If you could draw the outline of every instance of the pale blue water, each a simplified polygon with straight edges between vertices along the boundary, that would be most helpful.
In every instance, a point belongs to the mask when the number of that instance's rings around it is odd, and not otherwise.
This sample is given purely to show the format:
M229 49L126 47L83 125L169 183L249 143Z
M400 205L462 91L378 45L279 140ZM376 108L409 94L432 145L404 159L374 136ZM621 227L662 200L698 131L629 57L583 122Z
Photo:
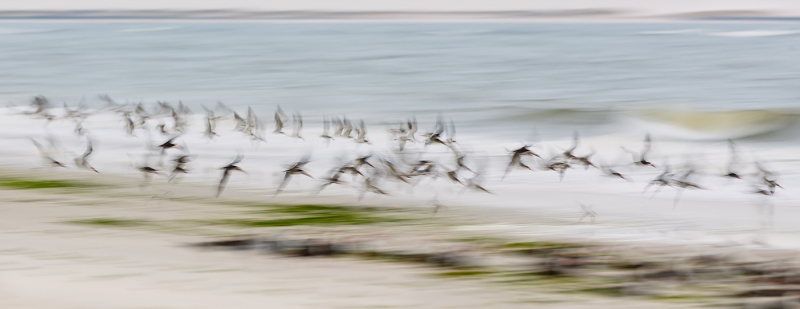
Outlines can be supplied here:
M502 125L508 120L535 120L546 128L548 121L571 125L599 125L610 121L607 114L557 116L559 111L614 111L660 106L707 110L728 110L800 108L800 23L596 24L306 23L200 23L0 22L0 100L21 103L39 93L57 101L77 102L84 96L95 102L97 94L106 93L118 100L187 102L190 106L213 105L218 100L238 109L248 105L263 113L271 112L278 103L292 110L334 113L376 113L404 118L412 112L442 111L464 121Z

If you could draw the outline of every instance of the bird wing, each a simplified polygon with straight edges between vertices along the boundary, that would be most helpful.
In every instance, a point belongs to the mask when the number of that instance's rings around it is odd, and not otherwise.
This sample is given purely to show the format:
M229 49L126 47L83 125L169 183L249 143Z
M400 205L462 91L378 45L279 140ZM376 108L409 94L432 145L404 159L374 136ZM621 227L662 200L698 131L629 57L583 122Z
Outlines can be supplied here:
M573 141L572 145L569 149L564 152L566 153L570 153L576 149L578 145L579 141L579 136L577 131L575 131L573 137Z
M455 127L454 122L451 120L450 119L447 136L450 141L455 141L456 130Z
M288 183L291 178L291 173L287 172L286 172L283 180L276 191L276 195L280 193Z
M234 165L238 163L243 159L243 155L242 154L238 154L237 157L228 165Z
M440 135L444 132L445 128L444 122L442 117L441 114L440 114L437 118L436 126L434 131L434 135Z
M651 139L649 133L645 136L643 148L641 154L641 160L645 160L645 157L650 150L651 146Z
M275 112L275 117L274 115L275 121L275 131L277 132L283 129L283 122L278 112Z
M227 183L228 179L230 175L230 169L225 168L224 171L218 187L218 191L216 195L216 197L219 197L221 193L224 189Z
M43 146L43 145L39 143L35 140L31 138L31 140L37 148L42 156L46 156L46 150Z
M307 153L297 162L296 167L301 167L306 164L310 161L310 158L311 154L309 153Z
M91 140L87 138L87 147L85 151L81 156L81 158L85 159L87 157L93 152L93 149Z
M417 125L417 121L415 117L414 117L408 122L409 128L409 136L413 136L414 133L416 133L418 127Z
M360 125L360 129L358 130L358 134L357 138L358 140L362 140L364 139L367 132L366 131L363 120L361 120Z
M334 132L334 135L339 136L340 136L343 130L344 130L344 126L342 122L338 117L334 117L333 121L335 122L337 126Z

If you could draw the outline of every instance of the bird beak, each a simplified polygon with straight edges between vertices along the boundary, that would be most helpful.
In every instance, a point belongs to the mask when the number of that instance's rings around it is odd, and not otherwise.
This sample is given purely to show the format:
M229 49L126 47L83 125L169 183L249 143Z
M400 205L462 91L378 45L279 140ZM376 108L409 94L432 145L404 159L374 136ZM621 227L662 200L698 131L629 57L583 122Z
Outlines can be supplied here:
M651 163L650 166L654 167L655 168L657 167L655 165Z
M249 175L247 172L240 168L237 168L237 170Z
M775 184L776 186L780 188L784 189L782 186L776 183Z

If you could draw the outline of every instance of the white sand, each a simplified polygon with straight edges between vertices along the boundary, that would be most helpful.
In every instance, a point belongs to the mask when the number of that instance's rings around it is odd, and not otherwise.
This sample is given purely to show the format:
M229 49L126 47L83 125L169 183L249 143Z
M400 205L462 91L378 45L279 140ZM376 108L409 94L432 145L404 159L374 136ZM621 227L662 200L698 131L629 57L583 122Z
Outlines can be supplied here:
M2 190L0 216L0 307L5 308L448 308L518 308L535 306L539 308L669 308L677 306L634 299L616 299L576 295L548 294L531 287L520 287L476 281L430 277L437 270L412 265L345 258L290 258L258 253L202 250L186 245L209 239L190 229L184 232L177 230L162 231L64 224L69 220L92 218L144 218L155 220L218 218L242 212L242 208L182 200L157 200L145 205L148 196L134 187L65 193L58 190ZM201 187L174 188L175 198L199 194L205 189ZM67 173L70 179L100 180L102 176ZM244 200L259 196L240 190L236 200ZM471 216L452 209L449 216ZM126 178L113 183L131 183Z

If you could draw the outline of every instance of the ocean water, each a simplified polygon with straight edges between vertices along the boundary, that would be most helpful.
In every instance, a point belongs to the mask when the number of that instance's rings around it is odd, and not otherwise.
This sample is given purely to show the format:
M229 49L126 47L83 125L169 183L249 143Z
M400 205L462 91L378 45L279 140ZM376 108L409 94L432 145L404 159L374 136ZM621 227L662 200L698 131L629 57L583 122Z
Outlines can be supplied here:
M377 116L443 113L478 130L518 128L533 123L550 137L563 137L578 129L589 134L607 134L629 129L615 124L630 117L659 122L699 132L698 138L742 137L777 130L794 118L800 97L800 24L791 23L553 24L529 23L360 23L110 22L0 22L0 101L25 102L38 93L58 102L96 101L97 94L105 93L120 101L181 101L195 107L223 102L236 109L251 106L259 113L271 113L276 105L313 114L341 113ZM731 115L701 114L688 123L660 118L650 110L668 110L674 113L759 111L727 119ZM747 130L725 126L725 121L747 125ZM717 127L704 122L709 118L722 117Z
M0 24L0 102L14 107L0 109L0 137L4 164L41 168L41 160L29 137L44 141L48 135L60 140L52 155L67 162L85 148L85 137L72 135L72 121L51 122L19 115L34 95L45 95L55 104L84 102L99 108L98 94L107 94L119 102L183 102L195 111L190 131L180 137L197 158L184 180L215 188L219 169L239 153L246 155L241 165L250 174L232 176L231 185L260 190L270 197L282 178L281 169L304 154L312 154L311 173L320 179L332 166L357 155L374 154L399 161L385 127L413 116L420 120L420 133L432 131L438 113L455 122L461 149L468 154L467 164L480 169L486 187L498 194L461 193L460 186L442 178L426 181L412 191L387 182L394 199L408 198L423 203L435 195L448 204L514 207L559 216L580 216L574 199L591 198L600 217L616 224L590 228L590 234L616 239L647 238L690 240L749 238L753 230L766 231L782 246L797 247L791 240L800 234L796 224L800 201L797 153L800 105L800 23L656 23L554 24L532 23L261 23L210 22L4 22ZM168 137L139 129L136 138L124 135L122 118L112 112L92 116L83 123L95 145L92 163L101 173L136 175L146 143L161 143ZM231 120L220 120L217 140L204 140L201 104L210 107L221 102L243 114L249 106L272 126L272 114L278 105L288 112L303 112L305 141L268 133L266 143L255 143L234 131ZM596 152L594 163L612 165L632 178L631 182L603 177L599 170L570 169L562 182L553 172L516 170L503 180L508 150L526 142L538 142L533 149L546 158L567 149L574 131L582 137L577 154ZM755 171L754 161L780 172L780 182L786 189L769 198L752 195L754 180L733 181L721 178L729 159L726 139L737 140L747 174ZM698 207L673 209L675 190L665 189L653 200L641 189L666 166L678 167L693 162L704 190L686 191L681 198ZM353 120L363 119L369 128L372 145L359 145L343 139L326 144L319 137L324 114L346 115ZM620 146L638 150L645 132L653 136L652 160L659 168L637 168ZM445 147L410 145L407 151L417 158L435 159L445 169L454 167L453 157ZM284 194L307 194L320 184L318 180L297 178ZM325 193L340 196L356 195L354 188L329 188ZM773 208L774 215L765 215L764 207Z

